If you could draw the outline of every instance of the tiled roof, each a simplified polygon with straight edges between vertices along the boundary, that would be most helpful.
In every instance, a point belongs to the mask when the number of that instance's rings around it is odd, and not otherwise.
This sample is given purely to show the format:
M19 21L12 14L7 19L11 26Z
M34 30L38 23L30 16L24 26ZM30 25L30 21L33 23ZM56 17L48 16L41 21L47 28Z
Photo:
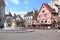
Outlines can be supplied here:
M23 17L33 16L33 11L29 12ZM37 16L38 11L36 9L35 12L35 16Z
M33 20L36 20L38 15L38 10L35 10L35 15L33 15L33 11L27 13L24 17L26 17L33 16Z
M23 20L23 19L20 15L16 15L16 18L20 17L19 18L21 23Z
M56 13L55 9L52 9L49 5L44 3L44 4L41 5L45 5L51 13Z
M33 16L33 11L29 12L23 17Z

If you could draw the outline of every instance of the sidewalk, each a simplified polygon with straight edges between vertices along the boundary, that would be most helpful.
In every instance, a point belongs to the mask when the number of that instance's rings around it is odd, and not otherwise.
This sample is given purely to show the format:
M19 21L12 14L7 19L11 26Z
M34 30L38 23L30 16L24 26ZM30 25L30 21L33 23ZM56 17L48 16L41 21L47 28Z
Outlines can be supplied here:
M4 33L25 33L30 32L34 32L34 29L30 29L24 30L2 30L4 29L0 30L0 34L1 32Z

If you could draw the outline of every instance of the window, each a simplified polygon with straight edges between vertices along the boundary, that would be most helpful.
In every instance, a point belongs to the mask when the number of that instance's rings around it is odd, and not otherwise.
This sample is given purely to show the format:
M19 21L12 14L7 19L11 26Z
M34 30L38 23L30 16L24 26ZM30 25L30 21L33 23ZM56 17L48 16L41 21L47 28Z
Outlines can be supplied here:
M56 23L55 19L53 22L54 23Z
M43 9L42 13L46 12L44 11Z
M8 24L8 27L11 27L11 24Z
M56 14L56 13L52 15L54 16L59 16Z
M46 20L45 23L47 22Z
M36 22L39 23L39 21Z
M31 17L30 18L31 20Z
M34 23L33 21L32 23Z
M0 18L0 26L2 21Z
M44 17L48 16L46 15L48 14L44 14Z
M44 6L43 7L44 9Z
M31 24L31 21L28 23Z
M11 18L9 18L8 17L7 22L11 22Z
M0 20L1 22L1 18Z
M43 23L43 21L40 22Z

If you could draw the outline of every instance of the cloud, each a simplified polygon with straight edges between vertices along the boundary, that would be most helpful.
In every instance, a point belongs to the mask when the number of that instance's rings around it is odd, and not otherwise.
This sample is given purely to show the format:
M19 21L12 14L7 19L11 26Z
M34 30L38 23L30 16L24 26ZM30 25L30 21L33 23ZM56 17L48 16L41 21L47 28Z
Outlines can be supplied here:
M5 0L5 4L8 5L8 1L7 3L8 0Z
M8 5L7 1L5 4Z
M23 2L26 4L28 4L28 1Z
M16 15L20 15L23 19L24 17L24 15L28 12L19 11L21 12L17 11L10 11L13 16L14 16L14 12ZM5 12L5 14L8 14L10 12Z
M9 0L12 2L16 4L19 4L19 0Z

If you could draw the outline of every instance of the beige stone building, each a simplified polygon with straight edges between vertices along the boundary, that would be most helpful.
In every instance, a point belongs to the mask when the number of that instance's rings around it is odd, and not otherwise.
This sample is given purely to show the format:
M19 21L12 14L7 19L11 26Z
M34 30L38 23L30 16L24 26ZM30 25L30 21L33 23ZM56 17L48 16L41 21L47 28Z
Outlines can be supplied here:
M58 26L60 29L60 0L50 0L52 1L48 4L58 13Z

